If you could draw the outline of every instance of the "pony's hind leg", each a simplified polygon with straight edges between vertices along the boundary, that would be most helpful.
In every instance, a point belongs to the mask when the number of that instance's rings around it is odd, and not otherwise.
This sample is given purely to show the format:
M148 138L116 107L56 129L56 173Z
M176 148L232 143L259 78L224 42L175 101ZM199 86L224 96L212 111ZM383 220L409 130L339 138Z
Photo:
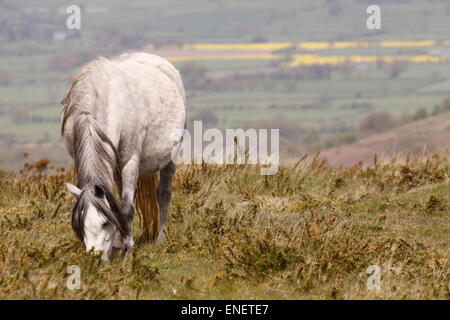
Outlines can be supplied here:
M160 213L160 225L158 237L156 242L164 242L166 237L168 220L168 207L171 200L172 192L172 180L176 170L176 165L171 160L167 166L160 170L160 179L159 184L157 190L157 199L159 207Z

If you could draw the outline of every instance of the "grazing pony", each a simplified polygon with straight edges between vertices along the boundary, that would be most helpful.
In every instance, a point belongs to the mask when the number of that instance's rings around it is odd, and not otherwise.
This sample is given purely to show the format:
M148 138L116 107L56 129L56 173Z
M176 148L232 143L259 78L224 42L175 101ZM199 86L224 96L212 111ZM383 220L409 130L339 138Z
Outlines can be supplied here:
M76 77L62 102L61 123L61 133L66 147L74 162L77 178L77 186L66 183L67 190L77 198L72 214L72 228L79 239L85 243L87 251L103 252L103 258L108 260L113 248L121 248L127 253L134 246L131 230L134 213L134 199L136 194L137 210L142 219L144 240L164 241L167 230L167 218L168 208L171 198L171 186L176 167L172 159L173 151L181 142L186 122L186 102L184 88L178 71L168 62L160 57L144 53L125 54L110 60L100 57L87 64ZM120 196L120 205L116 199L114 193L115 184ZM159 170L159 185L157 174Z

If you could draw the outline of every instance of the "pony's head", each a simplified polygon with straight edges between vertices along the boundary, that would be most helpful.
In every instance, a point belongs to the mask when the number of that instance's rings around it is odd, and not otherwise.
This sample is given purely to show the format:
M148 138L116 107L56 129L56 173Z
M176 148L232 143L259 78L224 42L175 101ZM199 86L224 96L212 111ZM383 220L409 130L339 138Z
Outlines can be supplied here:
M102 258L108 260L113 248L121 248L125 251L129 251L128 245L124 243L124 239L129 239L131 231L127 222L121 213L114 195L104 186L100 184L87 184L82 190L72 184L66 183L66 187L71 194L75 196L77 200L72 212L72 228L79 239L84 242L87 251L94 250L95 253L103 252Z

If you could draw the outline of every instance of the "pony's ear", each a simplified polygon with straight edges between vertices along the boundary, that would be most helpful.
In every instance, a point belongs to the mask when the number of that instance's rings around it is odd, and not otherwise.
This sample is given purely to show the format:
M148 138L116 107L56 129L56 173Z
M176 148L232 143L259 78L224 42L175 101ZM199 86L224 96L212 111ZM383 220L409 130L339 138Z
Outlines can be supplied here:
M77 187L69 183L65 183L66 187L69 192L70 193L76 197L77 199L80 196L81 192L81 190Z

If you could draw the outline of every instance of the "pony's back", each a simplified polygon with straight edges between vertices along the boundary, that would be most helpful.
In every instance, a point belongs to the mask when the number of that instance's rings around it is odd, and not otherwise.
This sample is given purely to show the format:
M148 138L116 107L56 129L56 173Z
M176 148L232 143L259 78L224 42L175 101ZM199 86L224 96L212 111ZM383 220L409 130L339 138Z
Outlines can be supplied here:
M121 63L125 62L130 61L142 64L157 69L174 81L177 85L180 91L184 97L184 89L183 84L181 78L177 69L171 64L166 60L159 56L151 54L140 52L135 53L126 53L119 56L111 60L112 62Z

